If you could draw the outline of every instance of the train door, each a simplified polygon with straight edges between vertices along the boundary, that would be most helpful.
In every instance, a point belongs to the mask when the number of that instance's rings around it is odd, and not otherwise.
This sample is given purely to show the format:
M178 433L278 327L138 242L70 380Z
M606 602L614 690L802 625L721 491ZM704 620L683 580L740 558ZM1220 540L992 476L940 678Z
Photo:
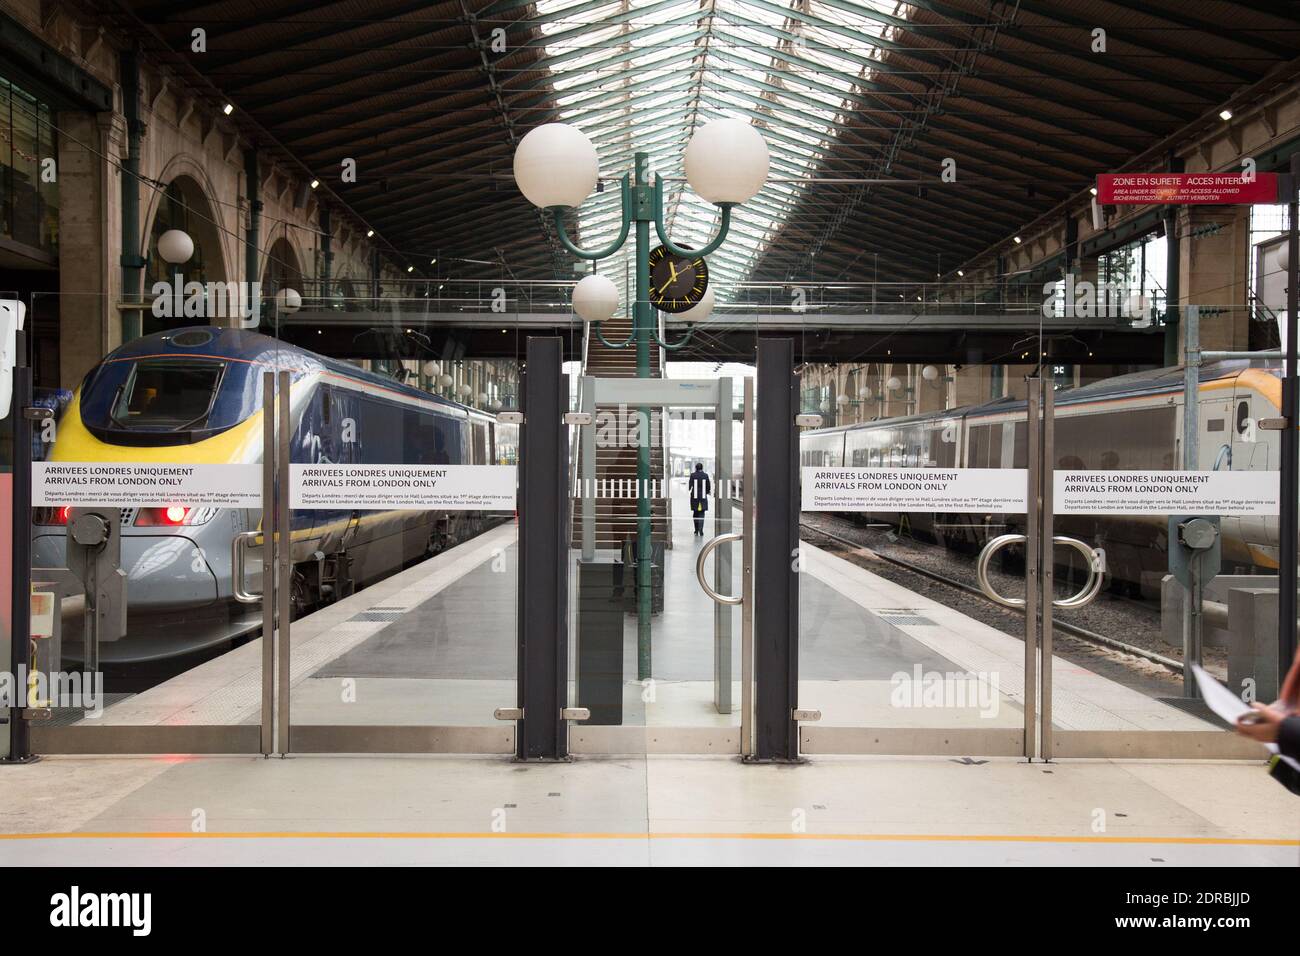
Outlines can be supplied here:
M56 363L37 363L28 337L16 398L15 466L30 483L31 509L13 522L31 549L30 634L23 634L24 704L20 717L31 753L255 753L271 747L270 675L261 637L272 610L261 599L267 529L267 452L274 438L265 428L272 396L262 374L275 366L267 351L275 342L239 329L233 303L210 296L195 282L179 302L171 291L125 306L97 295L53 295L36 310L61 316ZM98 349L98 338L83 331L110 316L112 349ZM141 335L141 314L159 331Z

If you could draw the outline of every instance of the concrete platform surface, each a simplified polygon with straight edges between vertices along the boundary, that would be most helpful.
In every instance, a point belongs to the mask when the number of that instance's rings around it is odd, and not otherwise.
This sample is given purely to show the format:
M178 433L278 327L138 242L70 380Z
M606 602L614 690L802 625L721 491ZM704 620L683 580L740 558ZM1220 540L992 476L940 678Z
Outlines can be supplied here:
M344 757L243 758L239 757L57 757L0 771L0 864L423 864L820 865L1295 865L1300 862L1300 814L1295 801L1256 764L1086 761L1041 764L1006 759L970 762L929 758L818 758L803 766L744 766L732 757L581 758L569 764L523 765L499 757Z

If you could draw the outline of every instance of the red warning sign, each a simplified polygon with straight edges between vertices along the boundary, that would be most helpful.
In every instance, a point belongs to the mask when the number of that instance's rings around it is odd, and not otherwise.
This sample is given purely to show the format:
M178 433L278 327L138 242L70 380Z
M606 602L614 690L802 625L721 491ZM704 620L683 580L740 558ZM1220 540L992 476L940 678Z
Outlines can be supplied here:
M1248 179L1242 173L1113 173L1097 175L1098 201L1103 204L1274 204L1279 202L1277 173L1256 173Z

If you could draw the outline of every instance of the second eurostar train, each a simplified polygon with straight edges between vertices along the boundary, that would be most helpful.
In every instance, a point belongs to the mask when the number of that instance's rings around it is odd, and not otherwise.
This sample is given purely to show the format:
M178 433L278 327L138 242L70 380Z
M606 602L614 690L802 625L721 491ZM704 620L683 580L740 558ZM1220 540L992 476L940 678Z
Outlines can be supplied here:
M1026 468L1026 402L1007 398L977 406L806 432L800 437L801 465L824 467ZM1183 372L1180 367L1123 375L1056 394L1054 438L1056 469L1165 470L1182 468ZM1234 361L1204 366L1198 387L1199 470L1278 470L1281 432L1256 428L1259 419L1280 417L1281 382L1279 369ZM1155 596L1167 567L1167 519L1162 516L1056 516L1055 533L1074 536L1104 550L1112 584L1134 596ZM1223 569L1239 573L1271 573L1278 567L1278 526L1276 517L1224 517L1221 524ZM956 548L976 548L991 536L1024 531L1024 515L958 515L915 513L905 516L913 532ZM898 526L904 517L893 513L868 516Z

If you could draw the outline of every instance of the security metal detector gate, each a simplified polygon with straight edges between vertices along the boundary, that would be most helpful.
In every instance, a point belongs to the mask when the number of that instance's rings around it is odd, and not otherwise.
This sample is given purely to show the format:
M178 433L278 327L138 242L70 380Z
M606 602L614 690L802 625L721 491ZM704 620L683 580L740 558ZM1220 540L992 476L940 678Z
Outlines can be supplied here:
M577 425L578 474L575 483L571 590L574 640L571 705L585 716L569 728L572 753L731 753L755 760L793 760L798 758L795 652L798 623L796 507L794 396L798 394L789 341L763 339L758 345L758 374L736 389L732 379L583 379ZM710 500L703 537L694 533L686 479L668 468L643 489L616 475L628 434L639 440L650 431L629 431L621 427L639 409L653 409L643 419L704 409L714 428ZM638 569L627 541L634 532L632 501L639 492L651 497L655 516L653 646L639 647L632 590ZM689 472L696 461L683 453L677 456ZM657 432L648 440L665 442L667 432ZM734 562L730 548L739 545L740 561ZM637 671L647 661L649 673Z
M734 413L733 379L662 379L598 378L587 376L582 383L583 407L577 419L580 427L579 477L575 497L579 500L581 527L581 559L588 563L596 558L597 500L612 493L627 493L626 485L615 488L597 478L597 450L600 443L597 408L601 406L619 408L650 407L668 410L706 409L713 414L715 423L714 468L711 477L715 536L701 552L695 566L701 588L712 596L731 589L732 559L729 550L716 553L712 589L704 577L705 560L720 543L742 540L731 532L733 504L753 481L750 445L743 444L741 473L734 475L732 421ZM713 615L714 705L720 714L732 713L732 654L733 632L732 607L742 603L739 598L717 599ZM752 382L745 380L745 421L752 423ZM662 482L653 490L663 491Z
M735 668L738 649L742 672L749 657L751 615L744 596L749 586L752 546L735 527L735 506L745 515L755 483L752 458L753 382L746 378L738 396L732 379L606 378L587 376L580 381L580 410L569 418L575 427L577 468L572 487L573 690L570 700L588 716L570 731L574 753L645 752L740 752L749 727L747 681ZM669 434L671 421L686 421L688 428L713 428L707 516L713 535L703 538L694 532L688 485L672 466L687 461L670 447ZM635 546L634 506L640 496L650 499L652 519L651 618L650 640L635 627L634 611L641 577ZM644 488L620 469L641 441L653 445L661 469ZM739 567L733 560L732 542L743 546ZM740 686L741 707L735 704L736 684Z

